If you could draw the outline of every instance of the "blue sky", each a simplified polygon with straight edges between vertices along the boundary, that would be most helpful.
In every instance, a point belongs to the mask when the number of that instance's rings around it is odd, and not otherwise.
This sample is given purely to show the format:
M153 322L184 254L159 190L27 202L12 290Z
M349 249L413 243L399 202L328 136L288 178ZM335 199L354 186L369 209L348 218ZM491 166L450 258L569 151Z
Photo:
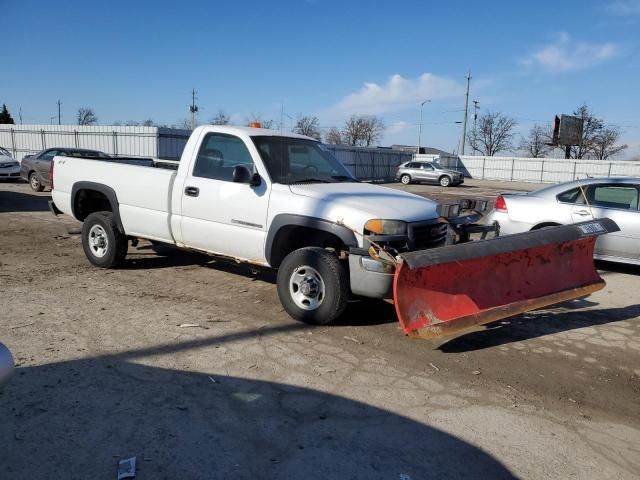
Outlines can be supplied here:
M63 122L72 123L79 106L91 106L102 123L148 119L171 125L187 117L192 86L197 89L201 121L205 122L223 108L239 124L252 114L279 121L281 104L288 115L316 114L324 127L341 126L349 114L380 114L388 126L382 143L416 143L419 103L426 98L422 143L450 151L458 146L465 72L472 70L471 98L480 101L481 112L489 109L510 115L519 122L519 131L526 132L534 122L549 123L557 113L568 113L586 101L599 116L623 129L623 141L631 145L626 156L640 156L640 61L640 0L515 2L511 1L462 2L321 0L255 1L123 2L0 0L4 38L1 57L0 103L6 103L17 120L20 107L24 123L48 123L57 112L56 101L62 99Z

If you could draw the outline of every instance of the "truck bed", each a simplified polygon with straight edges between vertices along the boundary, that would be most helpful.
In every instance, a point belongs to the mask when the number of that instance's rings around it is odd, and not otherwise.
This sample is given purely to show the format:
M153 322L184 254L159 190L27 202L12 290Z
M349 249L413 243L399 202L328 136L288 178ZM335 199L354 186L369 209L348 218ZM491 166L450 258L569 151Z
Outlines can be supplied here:
M165 242L174 242L170 227L171 215L171 201L173 182L176 176L177 162L155 159L124 158L104 159L90 159L70 157L56 157L53 198L57 207L66 214L73 215L71 201L73 190L88 186L92 183L99 184L111 189L117 196L121 221L127 235L143 237Z

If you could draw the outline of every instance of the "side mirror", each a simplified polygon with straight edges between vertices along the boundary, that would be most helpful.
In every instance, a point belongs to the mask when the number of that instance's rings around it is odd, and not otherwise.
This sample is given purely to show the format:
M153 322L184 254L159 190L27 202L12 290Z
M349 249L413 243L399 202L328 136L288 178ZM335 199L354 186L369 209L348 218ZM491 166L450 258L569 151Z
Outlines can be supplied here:
M260 185L261 181L260 175L256 173L252 174L246 166L242 165L238 165L233 168L232 181L236 183L246 183L253 187Z

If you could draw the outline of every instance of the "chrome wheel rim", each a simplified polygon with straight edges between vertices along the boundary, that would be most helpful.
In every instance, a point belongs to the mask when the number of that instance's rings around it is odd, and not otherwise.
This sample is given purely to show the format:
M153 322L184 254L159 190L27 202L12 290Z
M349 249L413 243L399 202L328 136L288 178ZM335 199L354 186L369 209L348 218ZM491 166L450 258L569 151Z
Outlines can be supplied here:
M403 176L401 179L401 182L406 185L409 184L410 180L411 179L407 176Z
M93 255L98 258L102 258L106 255L108 248L108 238L106 232L102 226L98 225L94 225L90 230L88 236L88 240L89 246Z
M296 268L292 273L290 277L289 284L290 295L295 304L300 308L306 310L314 310L320 307L325 297L325 285L321 276L317 270L309 266L304 265Z
M441 185L444 186L448 186L450 183L450 181L448 177L444 177L440 182Z
M38 180L36 175L34 174L31 175L31 181L30 179L31 186L34 190L38 188L39 188L39 180Z

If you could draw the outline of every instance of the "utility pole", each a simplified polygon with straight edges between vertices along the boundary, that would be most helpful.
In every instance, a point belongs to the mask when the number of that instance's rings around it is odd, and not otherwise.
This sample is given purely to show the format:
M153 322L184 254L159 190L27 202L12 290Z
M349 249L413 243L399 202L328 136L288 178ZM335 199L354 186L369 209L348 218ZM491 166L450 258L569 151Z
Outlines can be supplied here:
M421 139L421 135L423 119L423 108L424 104L432 101L429 99L425 99L420 105L420 117L419 126L418 137L417 154L420 154Z
M190 107L191 117L191 128L193 131L196 127L196 114L198 111L198 107L195 102L196 100L196 93L195 89L196 88L192 89L192 103Z
M61 102L58 98L57 104L58 108L58 125L61 125Z
M19 107L19 113L18 111L19 120L20 124L23 124L23 120L22 111L21 107Z
M280 124L280 130L281 136L283 133L283 124L284 110L283 103L281 103L281 107Z
M464 117L462 127L462 134L459 149L459 155L464 155L464 150L466 139L466 130L468 114L468 103L470 84L471 74L469 70L466 76L467 81L467 85L465 98L465 102Z
M474 129L473 134L474 132L474 138L476 138L477 126L477 121L479 106L479 101L475 100L473 100L474 106ZM475 156L476 149L474 145L473 150L473 155ZM474 144L475 146L475 141Z

